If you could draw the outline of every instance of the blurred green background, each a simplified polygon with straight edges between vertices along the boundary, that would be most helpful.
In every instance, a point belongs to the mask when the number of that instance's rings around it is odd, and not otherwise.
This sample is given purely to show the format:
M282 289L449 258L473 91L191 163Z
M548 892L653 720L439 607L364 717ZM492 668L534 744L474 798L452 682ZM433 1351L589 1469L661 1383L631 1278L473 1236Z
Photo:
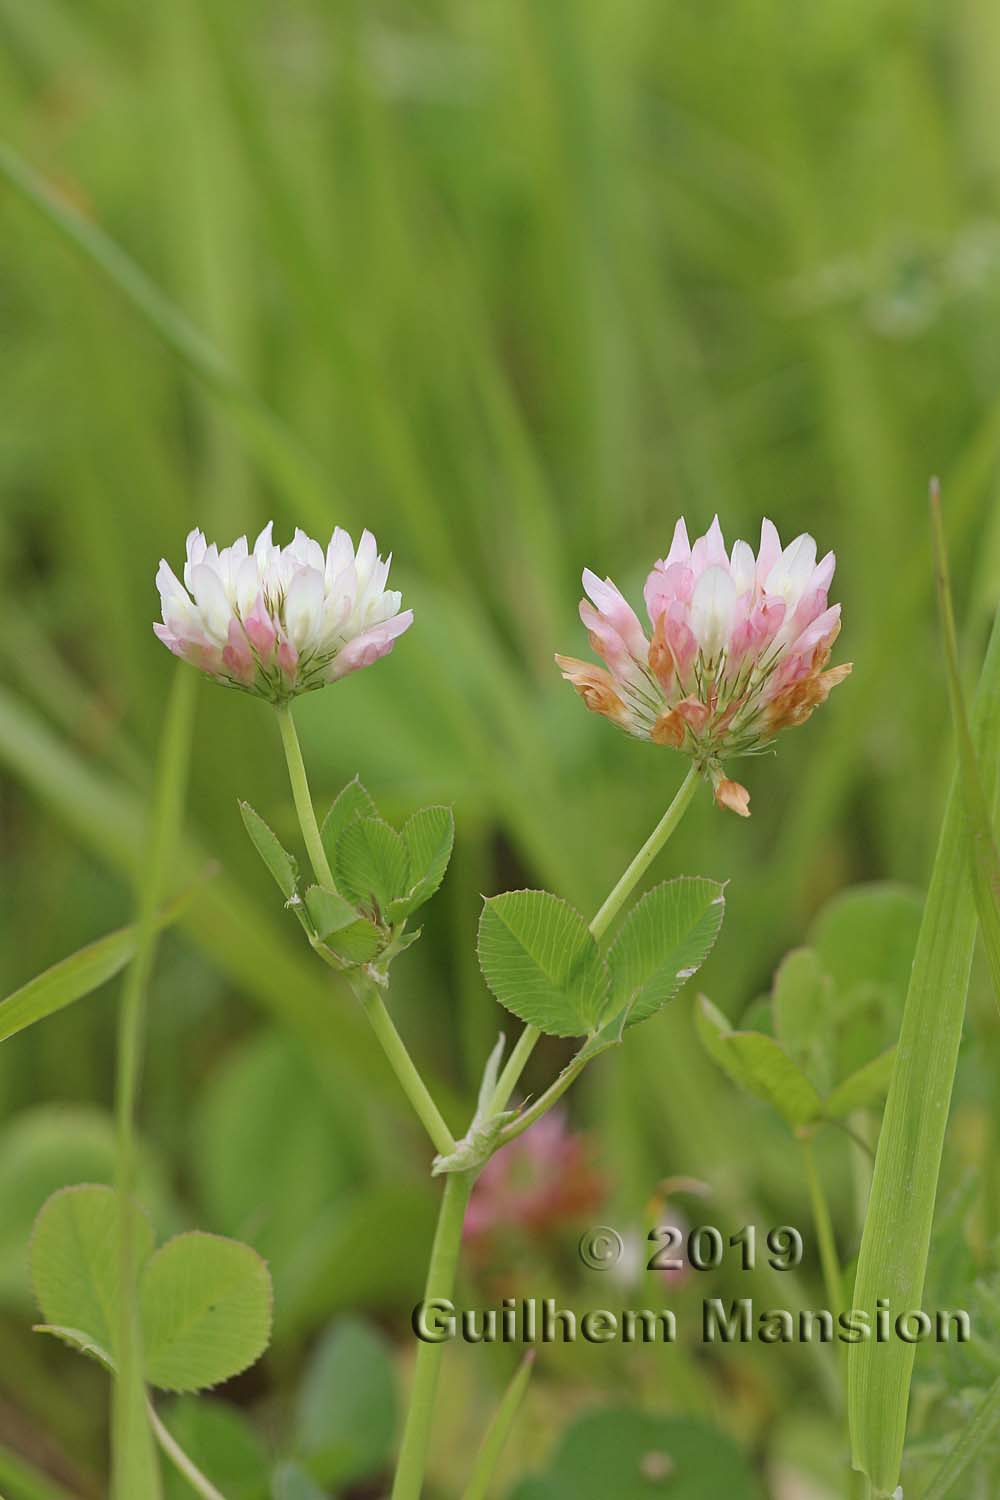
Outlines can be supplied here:
M417 622L390 660L298 705L306 757L321 804L358 770L393 819L430 800L456 804L457 855L419 946L396 967L393 1012L460 1124L502 1019L474 963L479 895L519 884L548 885L591 913L661 812L684 771L674 754L626 740L586 712L552 666L553 650L587 654L575 609L583 565L611 575L634 597L678 516L755 540L761 513L836 550L845 624L836 655L857 669L808 727L738 773L754 795L750 824L718 813L702 795L661 866L730 880L726 928L702 982L719 1007L738 1017L828 898L856 881L926 879L951 755L926 524L926 479L940 472L971 675L1000 587L1000 340L1000 16L987 0L848 0L806 7L783 0L525 0L464 4L454 0L180 0L150 8L115 0L0 0L1 132L71 206L123 248L165 298L78 250L8 184L0 184L0 840L1 992L129 917L142 817L173 662L152 637L157 559L179 563L190 526L223 543L275 517L277 535L372 527ZM250 1238L270 1256L277 1292L275 1347L216 1412L231 1498L267 1496L271 1459L302 1449L303 1390L310 1379L321 1410L343 1413L322 1493L379 1495L393 1423L390 1381L406 1384L410 1330L436 1203L423 1146L359 1017L302 946L242 831L236 797L247 797L289 842L297 837L275 725L260 703L202 686L187 835L220 868L165 944L153 994L142 1112L149 1198L164 1229L189 1223ZM105 1382L100 1373L32 1337L24 1254L33 1212L51 1188L109 1172L114 986L0 1049L0 1440L81 1497L103 1492ZM608 1222L638 1225L661 1177L696 1177L712 1191L683 1210L733 1232L744 1222L808 1224L808 1203L785 1131L718 1077L696 1048L689 995L590 1073L571 1107L606 1184ZM687 1351L552 1351L535 1378L501 1492L544 1469L575 1414L618 1402L726 1428L766 1493L792 1500L838 1494L834 1353L748 1349L711 1361ZM454 1348L434 1460L434 1495L456 1496L512 1352ZM989 1164L992 1021L978 981L948 1171ZM595 1300L604 1285L579 1277L572 1231L527 1253L524 1287ZM845 1257L857 1246L847 1146L823 1150ZM554 1041L538 1048L526 1082L538 1090L565 1059ZM814 1306L823 1302L812 1249L801 1276ZM562 1494L526 1479L518 1495Z

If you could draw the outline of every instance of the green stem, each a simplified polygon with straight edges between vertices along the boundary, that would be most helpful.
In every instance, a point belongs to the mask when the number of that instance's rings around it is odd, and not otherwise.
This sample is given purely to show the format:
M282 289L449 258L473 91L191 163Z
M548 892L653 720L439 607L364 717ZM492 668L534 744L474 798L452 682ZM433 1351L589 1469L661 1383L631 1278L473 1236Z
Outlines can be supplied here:
M811 1139L802 1135L800 1143L816 1233L826 1294L835 1321L842 1310L841 1276L830 1213L824 1189L816 1167Z
M367 979L364 983L355 983L353 987L392 1068L406 1095L425 1128L439 1154L446 1155L454 1151L457 1144L407 1050L374 982Z
M361 977L352 981L352 987L400 1084L439 1154L448 1154L455 1150L455 1141L412 1059L389 1014L377 985L361 971ZM333 891L336 887L323 844L310 791L303 757L290 706L284 703L276 708L297 816L313 869L320 884Z
M592 920L589 929L596 942L602 938L642 878L676 829L694 797L700 778L700 772L692 765L660 821L633 859ZM498 1113L505 1107L541 1034L538 1028L528 1025L524 1030L499 1079L494 1097L493 1112ZM577 1074L573 1074L548 1102L555 1101ZM531 1119L539 1118L536 1111Z
M414 1381L391 1500L420 1500L442 1349L441 1344L420 1344L417 1355ZM602 937L681 820L693 798L700 776L692 766L664 815L599 910L589 927L596 941ZM465 1208L473 1182L470 1173L452 1173L447 1176L425 1291L425 1301L438 1297L449 1298L453 1287ZM492 1108L495 1114L505 1108L541 1033L535 1026L526 1025L493 1092ZM574 1059L535 1104L508 1127L501 1140L506 1141L527 1128L558 1099L586 1064Z
M297 815L303 837L316 878L320 885L328 889L335 889L335 884L322 841L309 788L304 761L290 705L286 703L277 706L276 711Z
M598 942L617 916L637 885L676 829L693 799L700 780L700 771L692 764L671 803L658 824L629 865L591 922L589 931Z
M497 1115L504 1110L535 1046L541 1034L538 1028L530 1024L526 1024L498 1080L491 1104L492 1112Z
M116 1187L119 1205L117 1249L119 1285L121 1289L117 1357L118 1373L113 1386L112 1448L112 1495L115 1500L128 1500L139 1492L153 1500L160 1494L159 1477L146 1409L136 1294L134 1216L130 1211L136 1172L135 1117L140 1078L148 986L155 959L159 924L158 911L181 825L188 773L198 677L183 666L175 672L166 714L144 864L137 877L136 954L126 976L119 1010L116 1061Z
M205 1500L226 1500L223 1495L197 1466L173 1437L159 1417L151 1403L148 1403L149 1420L155 1436L163 1451L177 1470L187 1481L193 1490Z
M421 1341L418 1347L409 1404L391 1500L421 1500L432 1418L444 1344ZM452 1173L447 1176L425 1285L424 1303L450 1299L453 1294L465 1212L474 1181L472 1173Z

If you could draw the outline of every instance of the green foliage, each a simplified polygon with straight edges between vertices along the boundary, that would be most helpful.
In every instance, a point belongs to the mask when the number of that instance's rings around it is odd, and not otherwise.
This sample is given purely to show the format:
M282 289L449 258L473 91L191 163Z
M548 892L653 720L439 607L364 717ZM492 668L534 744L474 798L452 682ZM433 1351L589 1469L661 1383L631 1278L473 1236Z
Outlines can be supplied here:
M18 1114L0 1130L0 1201L4 1209L0 1219L0 1301L21 1311L31 1306L32 1297L25 1251L36 1218L48 1198L66 1185L81 1182L110 1185L114 1180L115 1134L112 1119L101 1110L78 1106L71 1107L49 1104ZM161 1160L144 1147L139 1155L139 1186L143 1201L149 1204L158 1223L170 1218L172 1211Z
M762 1490L736 1445L726 1435L696 1416L665 1417L625 1409L600 1411L580 1417L564 1435L546 1473L536 1479L530 1479L515 1488L510 1500L604 1500L613 1493L617 1500L644 1500L660 1492L676 1500L762 1500Z
M361 1173L364 1159L358 1124L346 1103L323 1080L307 1050L281 1032L260 1031L232 1051L206 1081L192 1119L190 1162L204 1219L228 1235L249 1237L269 1262L275 1279L279 1317L287 1284L301 1279L303 1265L322 1250L341 1229L345 1206Z
M270 1490L268 1480L269 1452L251 1420L240 1408L219 1399L187 1396L178 1398L163 1415L164 1424L185 1453L228 1500L269 1500ZM165 1469L164 1500L191 1500L192 1491L188 1480L168 1465Z
M375 1476L388 1462L392 1450L397 1418L396 1384L388 1346L382 1336L357 1318L347 1318L331 1325L313 1351L299 1388L292 1441L293 1456L320 1484L340 1488Z
M256 849L287 902L295 901L298 891L298 864L294 857L286 850L266 823L246 801L240 801L239 806L244 825Z
M628 914L607 956L612 981L614 1011L625 1011L627 1027L651 1017L667 1003L701 967L713 947L721 927L725 908L724 888L718 883L698 878L683 877L660 884L641 898Z
M151 1384L163 1389L181 1392L206 1388L227 1381L256 1361L265 1350L270 1336L272 1313L271 1281L266 1263L249 1245L203 1232L193 1231L174 1237L153 1254L142 1271L139 1290L146 1375Z
M899 1307L921 1306L948 1111L956 1068L977 927L975 904L967 875L967 831L960 790L954 786L944 820L906 999L898 1051L879 1142L855 1285L856 1305L868 1306L889 1286ZM854 1462L867 1473L876 1487L891 1491L899 1479L915 1348L899 1340L880 1347L853 1345L848 1354L848 1395ZM1000 623L996 623L982 671L976 705L976 752L982 765L993 768L987 792L992 809L996 800L996 768L1000 755Z
M257 850L312 941L335 967L349 968L369 963L386 953L386 961L406 947L418 934L402 935L407 919L437 891L448 867L454 840L454 818L450 807L427 807L410 816L400 833L380 817L372 797L356 777L342 789L321 826L321 840L337 887L331 890L315 884L301 890L297 864L260 817L245 802L240 804L243 821Z
M702 995L696 1010L696 1022L699 1035L707 1051L735 1083L773 1106L793 1129L819 1119L822 1112L822 1100L806 1075L773 1038L760 1033L733 1031L723 1015Z
M548 892L523 890L503 894L486 900L479 924L479 959L485 980L498 1000L522 1020L554 1036L583 1036L595 1028L604 1015L610 984L608 969L582 917L564 901Z
M374 800L356 775L339 793L321 825L321 836L327 858L336 880L340 878L339 862L339 843L341 836L349 824L357 818L376 818L378 814Z
M174 1391L191 1391L218 1384L241 1372L261 1355L269 1340L271 1321L271 1283L266 1264L253 1249L238 1242L195 1231L176 1236L154 1252L153 1229L140 1209L133 1205L135 1261L139 1277L139 1306L145 1378L153 1386ZM49 1331L113 1367L118 1346L119 1297L117 1271L118 1195L111 1189L93 1184L62 1189L45 1204L37 1219L31 1245L32 1282Z
M387 911L388 920L393 923L407 918L431 898L440 886L451 858L455 835L454 814L450 807L437 806L422 809L412 815L402 827L402 837L407 853L407 892L389 905Z
M836 896L812 926L815 946L790 952L776 970L771 995L751 1006L744 1024L737 1029L703 996L696 1009L696 1030L707 1052L739 1087L766 1101L792 1129L845 1119L856 1110L879 1108L888 1090L896 1052L888 1043L912 959L906 944L914 940L922 906L915 894L895 885L870 885Z
M367 909L376 921L402 894L407 881L408 865L406 847L399 833L380 817L356 817L346 827L338 840L337 877L345 893L359 908Z
M118 1198L112 1188L92 1185L63 1188L50 1198L37 1217L31 1243L31 1270L34 1292L48 1324L55 1329L80 1330L105 1360L113 1361L118 1346L120 1307L117 1264ZM135 1265L142 1269L152 1252L154 1243L152 1224L142 1210L132 1205Z

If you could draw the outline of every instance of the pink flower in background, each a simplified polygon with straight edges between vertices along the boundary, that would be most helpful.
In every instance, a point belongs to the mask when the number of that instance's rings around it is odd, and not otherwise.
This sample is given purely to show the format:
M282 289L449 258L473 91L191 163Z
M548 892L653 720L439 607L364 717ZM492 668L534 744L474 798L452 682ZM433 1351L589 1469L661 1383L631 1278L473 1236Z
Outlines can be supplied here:
M769 743L781 729L802 724L852 668L849 664L824 671L840 627L840 605L827 603L836 560L832 551L817 562L815 540L803 533L783 549L775 525L764 519L757 555L745 541L736 541L729 554L716 516L707 534L690 544L684 519L677 521L670 550L650 571L644 591L651 636L614 584L585 569L580 613L595 651L603 658L607 669L559 655L556 661L591 710L611 719L631 735L686 752L712 782L719 805L749 817L749 794L724 774L724 759L754 753Z
M162 607L162 622L152 628L170 650L220 682L277 703L328 684L385 656L412 622L412 610L400 611L401 594L385 589L391 559L381 560L373 534L364 530L356 550L349 533L337 527L326 549L297 529L293 541L283 548L273 543L269 522L250 551L245 535L221 551L198 530L189 533L182 585L165 560L161 560L156 580Z
M486 1241L495 1231L516 1230L540 1235L597 1207L604 1198L605 1185L589 1161L586 1137L569 1129L562 1111L552 1110L487 1161L474 1187L464 1221L464 1238L471 1242Z

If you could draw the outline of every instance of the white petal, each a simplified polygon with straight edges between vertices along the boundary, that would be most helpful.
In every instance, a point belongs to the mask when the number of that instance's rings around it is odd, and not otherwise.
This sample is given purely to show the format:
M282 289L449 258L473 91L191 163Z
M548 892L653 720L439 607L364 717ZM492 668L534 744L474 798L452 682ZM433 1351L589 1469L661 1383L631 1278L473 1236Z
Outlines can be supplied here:
M794 607L808 583L816 564L816 542L810 535L804 533L794 539L771 569L765 581L766 591L784 598L789 605Z
M203 563L192 568L192 590L206 629L220 643L227 642L229 623L232 617L232 609L221 581L213 568Z
M292 643L300 653L308 647L318 643L325 596L323 573L311 568L301 568L296 572L289 585L285 600L285 625Z
M715 659L728 640L732 627L737 596L736 586L728 568L720 566L708 566L696 582L690 606L690 627L707 659Z
M738 540L733 544L731 564L731 570L738 595L743 595L753 590L756 573L756 560L752 549L746 541Z

